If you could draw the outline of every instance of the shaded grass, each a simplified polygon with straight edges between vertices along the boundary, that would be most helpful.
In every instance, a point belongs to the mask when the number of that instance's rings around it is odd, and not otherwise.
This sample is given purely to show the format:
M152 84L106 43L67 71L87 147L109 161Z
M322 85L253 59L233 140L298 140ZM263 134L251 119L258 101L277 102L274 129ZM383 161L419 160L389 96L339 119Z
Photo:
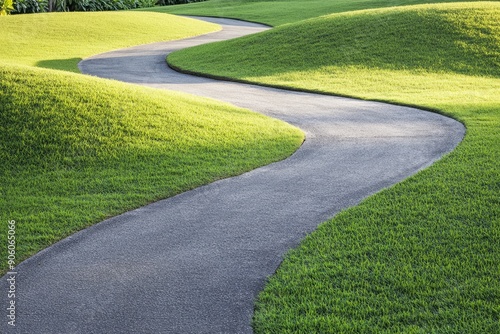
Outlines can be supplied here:
M0 220L16 220L17 257L19 261L60 239L105 218L224 177L232 176L289 156L301 144L303 137L301 131L283 122L212 100L194 97L186 94L160 91L73 74L13 65L0 67L0 134L1 183ZM7 229L0 230L0 239L5 241ZM6 247L1 247L0 258L6 259ZM2 269L7 268L2 260Z
M142 9L138 10L145 11L165 12L175 14L224 17L233 18L264 23L274 26L295 22L328 14L352 11L358 10L431 3L437 3L458 2L461 0L350 0L243 0L212 0L204 2L182 5L170 6Z
M94 12L50 13L31 15L14 15L0 18L0 31L2 31L2 42L0 46L0 61L11 63L51 68L75 72L79 72L77 65L81 59L106 51L141 44L185 38L219 30L219 25L159 13L118 11L120 12Z
M463 122L467 128L466 138L451 154L409 179L366 200L358 206L343 212L307 237L297 249L290 252L257 301L254 322L255 333L496 333L500 331L500 231L500 3L491 2L404 7L332 15L276 28L271 31L234 41L183 51L169 57L169 61L185 69L270 85L414 105L447 114ZM196 63L200 56L210 65Z

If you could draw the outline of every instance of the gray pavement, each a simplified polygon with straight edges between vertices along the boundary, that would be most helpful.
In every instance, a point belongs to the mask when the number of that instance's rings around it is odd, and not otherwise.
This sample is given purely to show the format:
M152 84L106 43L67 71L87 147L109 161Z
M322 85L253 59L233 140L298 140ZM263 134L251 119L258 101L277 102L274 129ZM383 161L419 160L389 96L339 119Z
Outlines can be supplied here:
M2 278L0 289L2 305L1 332L42 334L101 333L250 333L254 299L264 285L266 278L275 272L286 252L320 224L344 208L357 204L364 198L407 177L428 166L455 147L464 136L464 128L460 123L434 113L380 103L281 90L213 80L176 73L168 68L164 59L167 53L184 47L261 31L264 27L239 21L211 19L224 25L221 32L181 41L146 45L107 53L81 61L80 66L83 73L159 88L177 90L227 101L286 121L303 129L307 137L303 146L290 158L230 179L222 180L107 220L74 235L37 254L16 268L16 328L7 324L7 276Z

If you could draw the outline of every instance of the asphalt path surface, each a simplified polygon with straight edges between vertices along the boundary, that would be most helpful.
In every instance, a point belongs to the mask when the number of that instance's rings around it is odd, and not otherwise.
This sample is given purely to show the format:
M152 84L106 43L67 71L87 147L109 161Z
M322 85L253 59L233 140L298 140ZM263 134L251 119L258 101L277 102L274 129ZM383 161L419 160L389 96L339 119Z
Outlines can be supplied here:
M18 265L16 269L16 328L8 325L8 275L3 277L0 289L2 303L1 332L38 334L105 333L250 333L254 302L267 277L273 274L289 249L296 246L305 235L343 209L356 204L366 197L398 182L428 166L455 147L464 136L464 128L460 123L434 113L393 105L225 82L181 74L169 69L165 62L165 55L172 51L193 45L236 37L266 29L261 25L222 19L207 19L223 25L221 32L180 41L150 44L102 54L82 61L80 67L83 73L164 89L176 90L214 98L284 120L303 129L307 139L301 148L289 158L233 178L222 180L107 220L67 238Z

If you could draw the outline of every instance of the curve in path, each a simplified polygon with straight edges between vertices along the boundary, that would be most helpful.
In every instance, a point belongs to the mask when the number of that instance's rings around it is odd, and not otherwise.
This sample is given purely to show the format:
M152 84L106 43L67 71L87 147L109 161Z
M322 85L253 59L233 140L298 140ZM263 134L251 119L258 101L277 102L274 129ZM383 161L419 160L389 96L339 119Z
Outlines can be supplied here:
M254 299L265 283L265 279L275 271L287 250L296 246L303 237L340 210L353 205L374 192L398 182L430 164L455 147L463 137L464 129L460 123L436 114L406 107L218 81L176 73L167 67L164 56L171 51L197 44L240 36L266 29L260 25L221 19L207 19L224 26L221 32L181 41L151 44L107 53L84 60L79 66L84 73L160 88L177 90L227 101L286 121L302 128L307 134L307 141L292 157L234 178L222 180L107 220L64 240L32 257L17 267L17 327L7 329L5 315L1 323L2 333L120 333L250 333ZM3 277L0 291L7 291L6 277ZM7 306L6 296L2 296L4 314Z

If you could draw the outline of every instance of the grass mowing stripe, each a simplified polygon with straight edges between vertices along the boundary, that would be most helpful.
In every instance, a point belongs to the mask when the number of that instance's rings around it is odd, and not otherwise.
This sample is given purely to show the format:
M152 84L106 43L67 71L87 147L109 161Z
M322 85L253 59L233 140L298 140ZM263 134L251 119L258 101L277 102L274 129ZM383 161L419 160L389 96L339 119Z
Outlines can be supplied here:
M169 61L184 69L270 85L414 105L445 113L463 122L467 128L466 137L456 150L432 166L409 179L366 200L360 205L345 211L306 238L299 248L290 253L259 297L254 318L255 333L333 333L344 332L367 333L500 333L500 287L497 283L500 279L500 4L493 2L430 5L383 9L331 15L279 27L267 32L237 40L185 50L171 55Z

